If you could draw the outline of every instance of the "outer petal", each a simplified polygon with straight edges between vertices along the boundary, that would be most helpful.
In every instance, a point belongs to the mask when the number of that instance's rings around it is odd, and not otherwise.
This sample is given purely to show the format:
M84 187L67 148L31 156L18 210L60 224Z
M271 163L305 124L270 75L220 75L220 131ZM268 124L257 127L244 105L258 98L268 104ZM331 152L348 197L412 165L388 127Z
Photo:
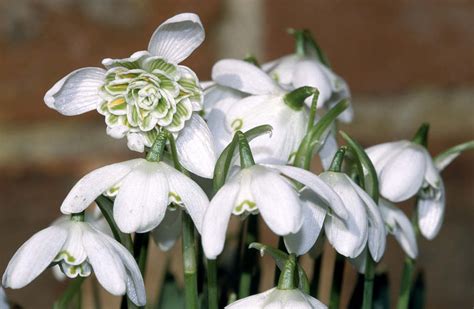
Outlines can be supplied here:
M261 69L254 65L242 60L232 59L225 59L217 62L212 69L212 79L221 85L225 86L247 93L255 95L276 94L282 94L282 91L278 85Z
M275 80L287 90L290 91L294 89L293 80L295 68L296 64L300 61L301 57L294 55L287 55L268 63L262 64L262 69L265 71Z
M438 233L440 229L443 222L445 209L445 189L441 177L439 183L439 188L437 189L432 188L432 196L423 196L423 192L420 196L418 200L417 210L418 216L418 223L420 230L421 234L428 239L433 239Z
M384 253L386 245L386 232L379 208L377 206L370 196L355 183L346 175L347 180L351 183L353 187L359 196L364 202L365 204L369 222L368 233L368 244L369 250L372 256L377 263L380 260Z
M176 63L180 63L185 59L204 41L205 35L204 29L199 17L195 14L191 13L181 13L167 20L156 29L151 38L149 44L148 49L151 54L165 58L168 61Z
M99 95L99 89L104 83L105 70L100 68L91 67L87 68L82 68L72 72L57 82L45 95L44 100L47 106L58 111L62 114L69 116L76 115L96 109L102 100Z
M403 150L406 146L410 145L410 142L406 140L401 140L403 141L399 141L379 144L365 149L366 152L374 166L377 172L378 176L380 176L381 171L390 160Z
M134 258L132 256L123 246L114 239L106 235L101 234L104 240L114 252L118 257L121 261L125 269L126 275L126 287L128 298L134 303L139 306L144 306L146 303L146 295L144 283L142 276Z
M298 255L303 255L309 251L313 247L321 232L326 214L325 206L317 205L318 201L312 200L310 199L315 196L306 190L301 193L302 205L303 225L297 233L284 236L284 241L287 249L290 253L294 253Z
M122 182L114 204L114 218L120 230L126 233L138 232L140 233L147 232L158 226L165 214L168 203L168 199L169 187L166 175L159 163L149 162L144 162L133 170Z
M35 234L26 242L20 247L10 261L2 278L2 286L16 289L21 288L27 285L49 266L56 256L65 242L67 237L67 230L60 226L53 225Z
M318 109L319 108L323 107L325 102L329 100L332 94L331 80L324 70L322 69L323 65L314 59L302 59L296 63L294 71L293 80L293 84L295 88L305 86L309 86L316 87L319 91L319 95L317 105Z
M329 169L335 154L337 152L338 148L337 142L335 134L331 130L328 134L323 145L320 149L319 152L319 156L321 160L324 170L328 170Z
M259 308L263 308L263 306L266 301L273 292L276 291L276 287L266 291L265 292L250 296L236 301L226 306L225 308L234 309L238 309Z
M274 171L261 166L256 165L251 167L252 171L251 190L257 206L263 218L270 229L277 235L286 235L291 233L295 233L300 229L303 222L301 206L295 190L288 181Z
M114 295L124 295L126 291L126 279L125 268L118 255L114 251L114 250L106 240L105 242L105 235L98 232L89 226L85 226L84 229L83 240L83 244L88 256L88 260L92 267L99 283L109 292Z
M224 245L227 228L233 210L240 186L238 179L234 178L223 186L217 193L211 201L206 211L202 226L202 243L204 252L207 258L214 259L222 252Z
M418 248L416 240L416 236L412 225L410 221L404 213L403 211L397 208L391 203L385 199L381 199L379 203L381 213L385 222L388 227L388 231L393 234L395 238L407 255L414 259L418 256Z
M211 132L205 122L201 117L194 113L186 123L185 127L180 132L176 142L177 150L180 162L186 169L199 176L206 178L212 178L216 161L216 156L214 148L213 139Z
M185 208L191 217L199 233L201 233L201 230L204 214L209 204L209 200L207 196L200 186L191 179L173 168L166 166L166 172L169 184L169 192L178 195Z
M317 195L322 198L337 216L342 219L346 219L348 216L348 212L344 203L340 196L335 192L331 186L327 184L327 182L316 175L310 172L300 168L289 166L268 165L271 167L278 170L283 174L297 181L304 185L310 189Z
M101 194L119 182L139 164L146 161L143 159L135 159L118 163L100 168L91 172L80 179L67 195L61 206L61 212L65 214L78 213L84 210Z
M325 222L325 230L328 240L339 253L345 256L353 258L359 255L365 247L368 236L368 222L365 205L344 174L331 172L326 172L319 175L323 180L330 185L339 196L349 211L348 216L345 220L341 220L337 217L328 215Z
M426 159L424 149L420 146L412 144L404 149L395 157L387 163L379 175L380 191L382 196L393 202L401 202L415 195L420 189L423 183L426 169Z
M152 235L155 242L160 248L163 251L168 251L173 247L180 235L182 224L181 225L182 212L180 209L172 210L168 209L163 220L162 221L159 226L152 231Z

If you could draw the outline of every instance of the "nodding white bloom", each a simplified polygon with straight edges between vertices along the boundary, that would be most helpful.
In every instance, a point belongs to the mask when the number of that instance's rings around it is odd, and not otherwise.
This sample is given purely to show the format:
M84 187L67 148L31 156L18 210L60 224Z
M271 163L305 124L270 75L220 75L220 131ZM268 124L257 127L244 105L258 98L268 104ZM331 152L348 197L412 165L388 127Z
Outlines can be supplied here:
M317 108L323 108L330 109L342 99L351 97L350 90L346 82L329 68L322 63L315 57L302 56L295 54L291 54L262 65L262 68L276 81L285 89L289 91L293 90L302 86L311 86L319 89L319 95L317 103ZM337 118L344 122L351 122L353 117L353 110L351 105ZM307 104L311 105L311 97L305 100Z
M107 134L114 138L127 137L129 149L143 153L145 147L151 147L160 130L165 129L175 136L181 163L190 171L204 177L212 177L215 158L211 135L204 121L196 112L202 110L203 93L196 75L190 68L178 64L191 54L203 41L205 36L203 27L198 16L190 13L183 13L168 19L156 29L151 38L147 51L140 51L124 59L105 59L101 62L105 68L91 67L78 69L69 74L56 83L45 95L44 100L49 107L65 115L76 115L96 109L100 114L104 115L107 126Z
M435 165L432 158L426 149L422 146L407 140L385 143L370 147L366 151L375 167L379 178L380 190L382 196L392 202L400 202L410 198L418 193L418 203L417 207L418 217L418 222L421 234L428 239L433 239L437 234L441 227L444 215L445 203L445 191L443 182L438 169Z
M94 271L98 281L107 291L114 295L122 295L126 293L131 301L139 306L145 305L146 299L144 283L138 267L133 257L122 245L112 238L96 229L88 223L67 219L58 220L49 227L38 232L19 248L9 263L2 279L3 286L16 289L24 287L32 281L50 265L59 264L63 273L70 278L74 278L78 276L87 277Z
M296 167L271 165L269 166L255 165L241 170L237 174L224 184L211 201L204 216L202 228L202 240L204 252L208 258L214 259L223 251L226 231L231 215L245 216L260 213L263 219L271 230L278 235L285 235L298 232L302 226L305 213L298 192L288 178L292 179L304 185L325 204L330 206L334 213L345 220L348 214L337 194L317 176L305 170Z
M245 131L258 126L267 124L273 127L272 136L263 136L250 142L256 163L285 164L291 160L306 132L309 111L305 105L300 108L292 108L284 102L284 98L287 93L261 69L254 65L242 60L226 59L216 63L212 70L212 78L218 85L228 87L250 95L240 100L230 102L215 113L207 116L208 121L219 124L211 127L213 135L220 144L217 148L222 150L230 141L237 130Z
M396 207L390 202L382 198L381 198L379 202L380 210L387 229L387 232L392 234L400 245L406 254L413 259L417 258L418 253L418 249L415 232L412 223L404 213L404 212Z
M79 213L85 209L100 195L112 188L119 187L114 203L113 216L120 230L126 233L138 232L142 233L150 231L158 226L165 216L167 209L179 206L186 210L190 215L199 232L204 212L209 201L202 189L190 178L163 162L151 162L140 158L109 165L98 169L91 172L78 181L66 197L61 207L61 211L65 214Z
M326 216L324 223L325 233L329 241L339 254L352 258L358 257L367 245L372 256L375 261L379 261L383 255L386 243L386 233L383 221L379 210L372 198L345 174L341 173L328 171L321 174L319 177L331 187L335 191L342 201L345 208L349 216L343 220L338 216L330 215ZM311 228L310 226L306 227L302 228Z
M293 289L283 290L276 287L262 293L250 296L239 300L225 307L230 309L264 308L270 308L281 309L285 308L318 309L325 309L328 307L315 298L305 293L298 289Z

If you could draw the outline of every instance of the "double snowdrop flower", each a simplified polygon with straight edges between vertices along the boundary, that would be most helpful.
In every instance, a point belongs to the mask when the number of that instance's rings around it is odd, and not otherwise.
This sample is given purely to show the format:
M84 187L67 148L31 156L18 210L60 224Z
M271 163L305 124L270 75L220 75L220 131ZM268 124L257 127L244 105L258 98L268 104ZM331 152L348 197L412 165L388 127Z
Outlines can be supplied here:
M434 238L439 231L443 220L445 204L445 194L444 185L437 168L434 163L432 158L428 152L423 146L407 140L385 143L369 147L366 151L374 165L378 175L381 195L388 200L395 203L406 200L414 196L418 193L419 198L417 207L418 217L418 224L422 235L429 239Z
M233 98L229 94L230 90L226 91L224 98L229 98L226 103L220 103L215 113L210 112L207 116L209 123L217 123L211 126L212 132L218 144L217 149L222 150L231 140L235 132L239 130L244 131L262 125L267 124L273 127L272 135L253 140L250 142L256 163L285 164L291 160L305 134L308 122L308 110L307 106L291 107L285 103L284 99L287 92L274 81L262 70L255 65L242 60L226 59L216 63L212 70L212 78L220 87L227 87L233 89ZM204 100L211 100L211 107L216 99L209 96ZM244 97L246 93L248 96L238 100L239 96ZM218 92L223 93L221 88Z
M202 223L202 218L209 201L202 189L191 179L164 162L152 162L139 158L106 166L91 172L78 181L66 197L61 207L61 211L65 214L81 213L100 195L112 188L119 187L114 203L113 216L120 230L126 233L136 232L141 233L150 231L157 227L165 217L168 211L177 211L176 207L185 209L191 217L199 231Z
M190 68L178 64L191 54L204 40L204 29L198 16L189 12L172 17L159 26L151 37L147 51L140 51L124 59L105 59L101 62L105 68L91 67L78 69L69 74L56 83L46 94L44 100L48 106L65 115L76 115L96 109L104 116L107 127L107 134L114 138L127 137L129 149L143 153L146 147L151 147L159 132L164 129L172 133L176 139L178 155L183 166L199 176L211 178L216 159L211 134L205 122L196 112L202 110L203 93L197 76Z
M296 54L291 54L262 65L263 70L267 72L285 90L290 91L303 86L311 86L317 88L319 92L317 104L317 108L323 108L330 109L342 99L351 97L350 90L346 82L329 68L319 61L316 56L304 56ZM344 122L351 122L353 117L353 110L351 105L337 118ZM306 100L306 104L311 104L311 97Z
M139 306L145 305L146 299L144 283L138 267L133 257L124 247L111 237L99 231L88 223L73 218L60 218L49 227L35 234L24 244L17 251L9 263L2 279L2 286L18 289L23 287L32 281L50 265L58 264L64 274L70 278L74 278L78 276L87 277L94 271L98 281L107 291L114 295L122 295L126 293L131 301Z
M305 293L298 289L294 289L282 290L275 287L262 293L250 296L237 301L225 307L229 309L266 308L276 308L280 309L287 308L316 309L325 309L328 307L315 298Z
M298 192L289 179L296 181L302 184L327 205L339 216L344 219L349 215L335 192L315 175L305 170L290 166L268 165L270 166L255 165L243 169L236 174L219 190L211 201L203 219L202 232L202 240L204 252L208 258L215 259L223 250L226 232L231 214L242 216L260 213L268 226L275 234L284 236L299 231L303 223L305 214Z

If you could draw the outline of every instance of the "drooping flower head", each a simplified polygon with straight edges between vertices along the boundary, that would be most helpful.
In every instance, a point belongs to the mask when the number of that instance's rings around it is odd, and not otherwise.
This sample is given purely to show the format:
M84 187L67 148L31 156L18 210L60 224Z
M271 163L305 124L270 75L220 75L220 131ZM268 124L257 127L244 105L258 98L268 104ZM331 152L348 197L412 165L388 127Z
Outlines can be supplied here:
M83 212L97 197L113 188L117 190L114 203L113 212L114 218L120 230L126 233L138 232L142 233L150 231L159 226L165 215L170 208L181 207L189 213L199 232L201 226L202 218L209 202L207 197L201 188L191 179L164 162L151 162L144 159L135 159L113 164L100 168L89 173L76 183L63 202L60 210L65 214L71 214Z
M144 283L138 267L132 255L119 243L109 236L99 231L88 223L66 218L60 218L49 227L38 232L19 248L9 263L3 276L2 285L8 287L16 289L24 287L32 281L50 265L58 265L63 273L70 278L74 278L78 276L87 277L94 271L98 281L109 292L114 295L124 295L126 292L130 300L139 306L145 305L146 299Z
M191 54L204 40L204 29L198 16L190 13L183 13L170 18L157 28L150 41L147 51L140 51L125 59L105 59L101 62L105 68L82 68L72 72L55 84L46 94L44 100L48 106L65 115L75 115L96 109L105 117L108 135L114 138L127 137L128 147L132 150L141 152L152 145L161 130L166 130L172 133L176 139L181 163L192 172L204 177L211 177L215 160L214 149L210 132L202 119L196 112L202 109L203 94L197 75L189 68L179 64Z

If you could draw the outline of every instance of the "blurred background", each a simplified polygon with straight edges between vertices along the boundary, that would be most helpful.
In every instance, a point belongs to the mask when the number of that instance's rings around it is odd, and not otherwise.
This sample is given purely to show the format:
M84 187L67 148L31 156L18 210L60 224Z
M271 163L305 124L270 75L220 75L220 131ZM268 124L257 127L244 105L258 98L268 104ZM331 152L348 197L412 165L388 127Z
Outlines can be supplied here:
M429 149L435 155L448 147L474 138L474 2L469 0L372 1L368 0L353 1L213 0L200 1L158 0L1 0L0 5L0 136L0 192L2 200L0 207L0 268L2 272L17 248L36 231L47 226L58 216L60 204L73 184L87 172L102 165L137 156L126 149L124 140L113 140L106 135L102 116L93 112L69 118L47 108L43 102L44 93L59 79L74 69L87 66L99 66L103 57L123 58L138 50L146 49L151 34L160 23L174 14L187 11L199 13L207 32L206 42L184 63L196 71L201 80L209 79L212 65L216 60L229 57L240 58L251 52L262 62L293 52L293 40L286 32L286 27L309 28L327 54L336 72L347 80L352 90L355 115L354 123L343 128L366 146L387 141L411 137L422 122L431 122ZM443 174L447 193L447 208L445 222L439 236L433 241L420 240L419 266L425 268L427 285L427 308L471 308L474 304L474 248L472 239L474 230L474 152L461 155ZM27 308L48 308L67 285L57 282L48 270L29 286L19 291L7 290L9 297ZM398 293L403 254L395 242L391 240L381 267L389 270L392 293ZM168 255L153 250L149 265L152 270L160 274ZM351 291L354 271L348 266L346 285L347 294ZM273 270L272 261L263 259L268 269ZM150 288L156 290L156 284L149 275ZM271 279L261 284L262 289L270 287ZM405 210L410 213L411 205L406 204ZM179 252L178 247L170 255Z

